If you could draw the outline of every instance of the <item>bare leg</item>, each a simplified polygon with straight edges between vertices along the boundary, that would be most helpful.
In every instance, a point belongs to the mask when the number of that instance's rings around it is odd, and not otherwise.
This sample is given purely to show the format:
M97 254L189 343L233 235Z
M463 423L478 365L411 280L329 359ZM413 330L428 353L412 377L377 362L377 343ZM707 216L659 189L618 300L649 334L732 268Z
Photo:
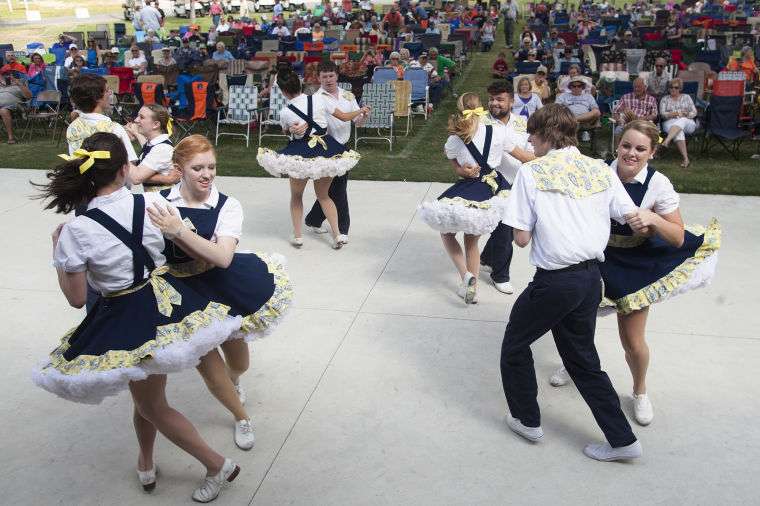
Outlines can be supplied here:
M625 315L618 314L618 325L621 342L625 352L625 357L632 375L633 381L633 392L638 395L646 393L646 373L648 368L650 355L648 346L645 339L646 323L648 312L648 307Z
M685 140L676 140L675 143L681 155L683 160L681 166L685 168L689 165L689 161L686 142Z
M673 125L672 125L669 130L666 139L662 142L663 146L668 147L672 141L682 130L679 126Z
M332 181L332 177L326 177L313 181L315 192L318 200L327 220L330 225L334 240L338 238L339 232L337 209L333 201L329 196L329 188Z
M141 415L135 405L133 417L133 422L140 450L137 469L141 471L147 471L153 468L153 453L157 430L155 426Z
M129 387L136 407L141 417L148 421L169 440L201 462L206 467L208 475L217 475L224 464L224 457L209 447L189 420L183 415L169 406L165 395L166 375L152 375L144 380L130 382Z
M248 343L243 339L235 339L226 342L221 345L227 367L227 373L233 384L238 384L240 376L248 370L250 362Z
M234 386L233 382L227 372L227 367L218 350L214 349L202 358L197 368L212 395L226 408L232 413L236 420L245 420L249 418L240 401Z
M4 108L0 108L0 118L1 118L8 135L8 141L14 141L13 126L11 111Z
M291 192L290 209L294 232L294 236L298 238L302 237L303 200L303 193L308 180L304 179L298 179L290 178L290 188Z
M474 235L464 234L464 243L467 271L473 274L476 280L478 279L480 264L480 254L478 246L479 235Z
M441 236L445 249L458 271L461 278L464 278L465 273L468 271L465 263L465 259L462 248L456 238L456 234L446 233L442 233Z

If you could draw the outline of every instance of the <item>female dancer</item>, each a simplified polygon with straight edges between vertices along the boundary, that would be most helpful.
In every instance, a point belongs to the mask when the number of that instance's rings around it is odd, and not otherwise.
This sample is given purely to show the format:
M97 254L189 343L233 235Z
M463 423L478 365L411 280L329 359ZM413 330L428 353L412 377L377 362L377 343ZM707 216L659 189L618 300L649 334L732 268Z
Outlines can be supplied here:
M32 372L37 385L63 398L77 402L96 404L128 387L135 403L134 424L140 449L137 469L139 480L147 492L155 487L156 478L153 451L157 431L201 462L207 469L206 481L191 495L195 501L208 502L216 498L223 483L233 481L239 472L239 467L210 448L190 422L180 413L169 406L165 395L166 373L194 366L200 358L229 337L240 325L240 319L228 316L229 308L202 296L166 272L162 251L164 243L160 230L145 220L146 197L131 194L125 186L129 171L127 153L120 138L110 133L97 133L84 140L82 147L48 174L49 183L41 186L41 198L51 198L48 208L64 214L85 203L88 211L54 230L52 239L59 286L70 304L78 308L84 306L87 282L103 294L80 325L66 334L41 367Z
M239 381L240 377L249 367L248 341L269 331L278 323L292 297L292 290L284 266L284 258L278 255L269 256L235 252L242 230L243 215L240 202L219 192L214 184L216 172L216 157L212 144L202 135L193 135L183 139L174 149L173 161L183 175L179 184L159 193L166 201L148 209L149 218L163 233L166 239L165 255L172 274L202 295L230 307L230 314L243 317L239 330L220 346L226 360L215 349L202 358L198 368L210 392L236 417L234 439L238 447L247 451L254 446L254 434L250 419L244 408L245 392Z
M434 201L423 203L420 207L420 217L432 228L441 232L443 244L459 273L461 280L457 293L468 304L476 303L477 279L480 266L480 257L478 242L480 235L492 232L501 220L509 186L507 180L493 168L499 166L507 139L503 128L483 124L480 119L488 113L482 108L478 95L474 93L465 93L458 98L458 111L450 116L448 124L449 137L444 147L445 155L450 159L455 173L462 178ZM460 232L464 232L464 254L455 234Z
M157 104L148 104L141 108L134 122L127 124L125 128L131 140L136 140L142 145L142 150L135 168L131 170L130 177L132 184L143 184L145 191L159 191L169 187L179 181L179 174L173 166L172 159L174 145L170 138L172 131L171 118L166 108Z
M333 249L340 249L347 240L339 232L336 208L328 193L333 176L341 176L356 165L360 158L359 153L348 149L327 134L327 117L331 115L342 121L350 121L361 114L368 115L371 109L365 107L353 112L345 112L338 109L329 101L323 99L320 95L308 96L301 93L301 83L298 75L291 72L277 75L277 84L290 103L280 114L284 133L292 135L291 141L282 151L275 152L267 148L259 148L257 162L269 173L276 176L288 176L290 180L291 195L290 208L294 231L290 243L297 248L302 247L303 193L308 180L312 178L317 198L328 221L333 235Z
M668 178L648 165L659 141L659 129L649 121L637 120L627 124L618 146L617 157L612 166L635 204L640 208L635 218L622 226L613 221L610 240L605 252L605 262L599 266L604 281L605 299L601 305L614 308L617 312L619 335L633 379L634 416L639 425L647 425L653 420L653 407L647 394L646 374L649 363L649 350L645 337L649 306L673 296L706 285L713 277L717 261L721 230L714 219L701 235L685 231L679 208L679 198ZM568 382L566 371L562 368L549 378L552 385L561 386Z

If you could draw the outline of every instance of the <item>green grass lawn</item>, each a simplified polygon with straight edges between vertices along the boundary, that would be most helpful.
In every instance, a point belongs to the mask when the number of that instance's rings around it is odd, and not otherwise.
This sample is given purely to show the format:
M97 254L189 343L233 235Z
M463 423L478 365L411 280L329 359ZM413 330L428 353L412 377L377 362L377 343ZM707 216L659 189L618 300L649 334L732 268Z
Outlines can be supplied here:
M446 127L448 115L455 109L455 100L449 95L426 121L419 115L414 117L414 128L408 137L403 135L405 119L398 121L393 151L389 151L387 142L363 142L358 146L363 159L352 171L352 179L453 182L455 178L443 153L443 145L447 136ZM743 195L760 195L760 160L749 159L758 150L757 142L747 142L736 161L716 145L707 156L699 153L699 142L691 142L690 147L691 165L687 171L679 167L680 158L674 146L652 165L669 177L678 191L692 193L717 193ZM58 161L56 155L65 151L65 143L57 147L50 139L41 139L30 142L26 141L15 145L0 144L0 166L33 169L47 169ZM251 176L267 176L255 161L257 144L255 138L248 149L239 138L221 138L218 150L218 166L220 175ZM455 92L476 91L486 100L485 89L491 81L490 67L500 46L496 46L491 53L473 53L471 62L455 83ZM263 145L269 147L283 147L285 138L265 138ZM609 129L605 128L599 141L599 146L609 146ZM186 23L186 20L171 20L171 26ZM503 35L496 40L503 41Z

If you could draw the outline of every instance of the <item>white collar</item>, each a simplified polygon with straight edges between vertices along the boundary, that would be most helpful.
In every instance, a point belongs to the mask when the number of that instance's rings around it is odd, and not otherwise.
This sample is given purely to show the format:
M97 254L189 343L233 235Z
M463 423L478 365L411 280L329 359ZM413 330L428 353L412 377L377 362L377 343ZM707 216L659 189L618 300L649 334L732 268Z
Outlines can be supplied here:
M182 207L179 203L185 203L180 191L183 182L179 182L170 189L169 195L165 199ZM211 191L207 199L202 204L207 208L214 208L218 204L219 196L219 192L214 183L212 183Z
M79 117L85 120L91 120L96 121L109 120L111 119L107 116L103 114L94 112L88 113L80 112Z
M579 155L580 153L579 149L575 146L566 146L568 147L559 148L550 150L547 154L547 155L555 153L562 154L568 154Z
M95 197L88 203L87 208L89 210L95 208L101 207L108 204L115 202L124 198L132 195L130 191L124 186L119 189L109 194Z
M318 88L318 93L322 94L331 98L336 99L335 95L332 94L326 90L322 87ZM337 88L337 99L340 99L342 95L341 94L341 88Z
M641 170L636 174L631 182L635 181L641 184L645 184L648 172L648 164L645 164ZM618 174L617 169L617 159L614 159L610 165L613 171L616 175Z
M154 146L163 142L169 139L169 135L167 134L161 134L159 135L153 139L147 142L148 145L153 146Z

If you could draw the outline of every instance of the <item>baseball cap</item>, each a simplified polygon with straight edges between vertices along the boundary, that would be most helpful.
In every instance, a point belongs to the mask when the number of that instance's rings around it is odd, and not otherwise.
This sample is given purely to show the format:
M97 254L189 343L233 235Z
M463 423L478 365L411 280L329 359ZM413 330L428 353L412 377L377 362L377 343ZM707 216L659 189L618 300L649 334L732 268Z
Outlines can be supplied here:
M582 83L584 86L585 87L587 83L586 83L585 79L581 76L575 76L571 78L568 84L572 84L578 82Z
M118 48L116 47L112 47L110 50L111 53L115 54L119 54L120 52Z
M547 67L543 65L541 65L537 68L536 73L542 73L546 74L548 71Z
M75 44L71 44L69 47L69 49L78 49L78 46Z

